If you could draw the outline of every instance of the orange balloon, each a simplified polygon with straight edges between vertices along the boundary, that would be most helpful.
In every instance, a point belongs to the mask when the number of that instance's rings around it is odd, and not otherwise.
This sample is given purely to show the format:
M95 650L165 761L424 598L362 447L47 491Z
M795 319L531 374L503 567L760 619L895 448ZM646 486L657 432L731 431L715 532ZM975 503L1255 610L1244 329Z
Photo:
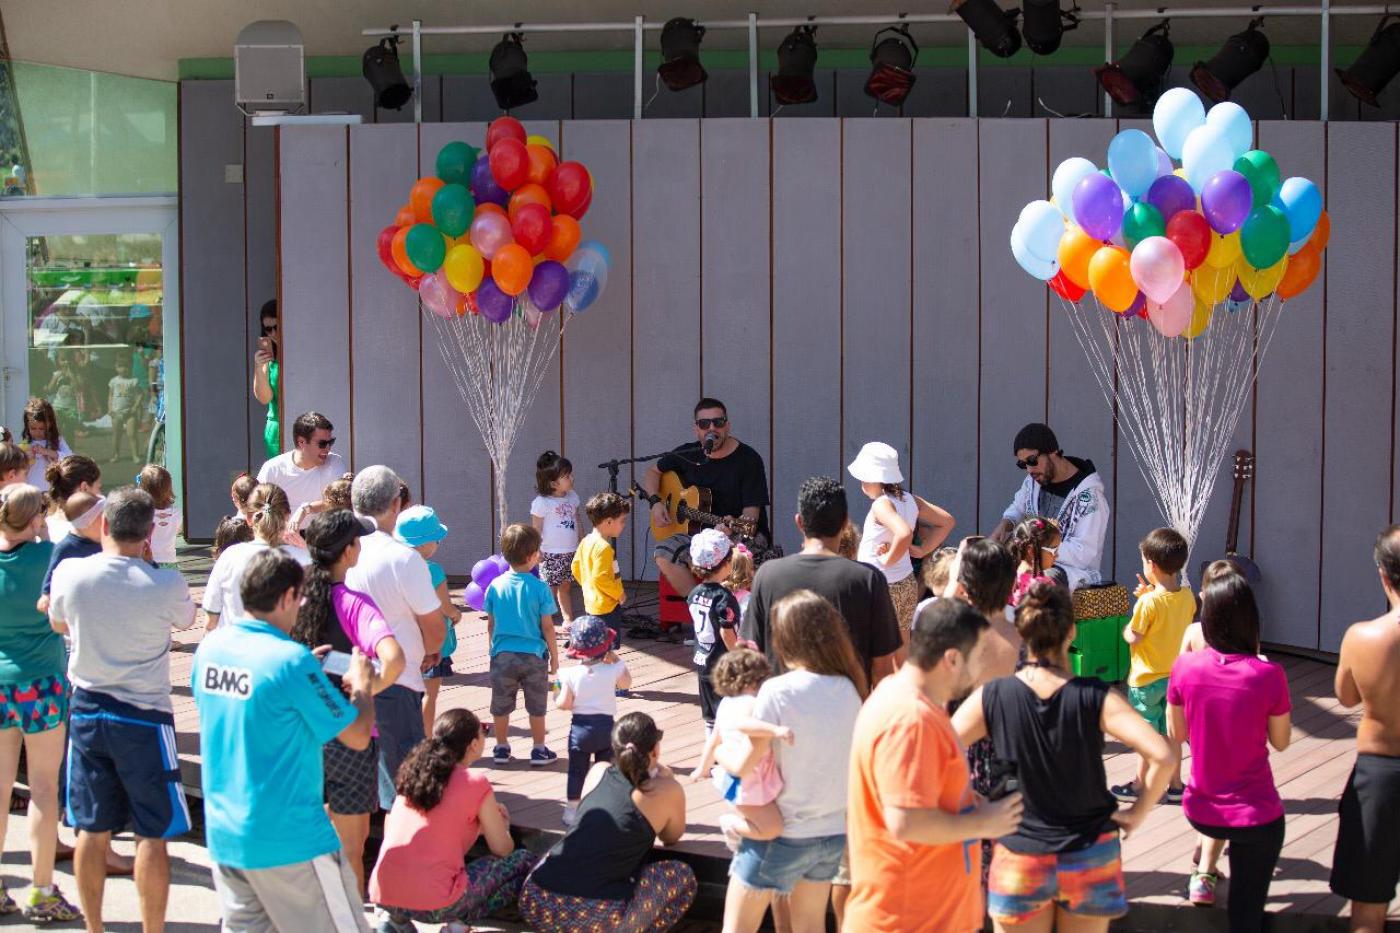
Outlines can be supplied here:
M561 262L566 261L576 249L581 238L581 231L578 221L567 215L560 214L553 217L551 237L542 254L547 258Z
M527 177L529 182L543 186L549 174L558 164L557 156L548 146L533 144L526 147L528 163Z
M504 208L493 202L481 202L476 205L474 213L474 217L489 213L495 213L506 217L506 212Z
M445 184L441 179L434 177L424 177L415 182L411 189L410 200L415 222L433 224L432 209L432 201L435 194Z
M1310 286L1320 271L1321 259L1319 250L1310 242L1288 259L1288 263L1282 278L1275 287L1275 292L1281 300L1289 300L1300 294Z
M1070 226L1061 238L1058 249L1058 257L1061 269L1070 281L1081 288L1090 288L1089 269L1090 261L1102 243L1090 236L1077 226Z
M518 295L526 289L533 274L533 265L530 254L520 244L512 243L500 248L492 259L491 274L497 286L508 295Z
M1131 275L1129 252L1116 246L1107 245L1099 248L1094 254L1089 264L1089 279L1095 295L1104 306L1118 313L1125 312L1136 299L1138 287Z
M533 182L520 186L510 197L508 212L509 218L513 224L521 206L531 203L540 204L548 211L552 211L552 202L543 185Z
M399 207L394 218L393 225L397 227L403 227L410 226L417 221L411 204L406 203Z
M406 250L406 239L409 227L401 227L395 233L391 242L391 252L395 262L404 273L409 276L418 276L424 274L409 261Z
M1330 239L1330 217L1325 209L1321 213L1308 242L1308 246L1315 246L1319 254L1326 248Z

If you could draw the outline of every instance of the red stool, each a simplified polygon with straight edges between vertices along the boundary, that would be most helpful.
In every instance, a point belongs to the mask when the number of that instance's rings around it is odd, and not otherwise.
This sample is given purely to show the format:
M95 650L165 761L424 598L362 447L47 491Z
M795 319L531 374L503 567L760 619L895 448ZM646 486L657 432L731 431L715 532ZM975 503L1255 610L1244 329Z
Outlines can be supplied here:
M664 632L675 626L689 624L691 620L687 602L688 594L678 594L664 575L659 575L658 590L659 601L658 624Z

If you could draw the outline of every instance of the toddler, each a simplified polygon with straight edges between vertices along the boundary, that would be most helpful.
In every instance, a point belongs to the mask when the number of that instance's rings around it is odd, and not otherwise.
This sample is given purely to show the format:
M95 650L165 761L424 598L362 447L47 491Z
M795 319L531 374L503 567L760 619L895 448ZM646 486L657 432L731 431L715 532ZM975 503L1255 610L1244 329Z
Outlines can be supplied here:
M239 474L232 482L230 490L230 498L235 511L234 518L240 518L247 524L254 510L249 504L249 500L254 490L258 484L256 478L245 472Z
M715 691L722 697L716 714L715 727L706 740L700 764L690 775L691 782L698 782L711 773L716 789L735 810L720 816L719 825L731 850L737 850L740 838L771 840L781 835L784 823L775 801L784 784L770 750L745 773L738 773L750 751L749 736L765 736L790 742L795 739L789 728L770 724L752 717L759 687L772 675L771 665L762 653L746 648L739 648L725 653L712 673Z
M63 510L69 529L66 535L54 544L41 588L42 594L37 607L40 612L47 613L51 581L54 570L60 563L69 558L80 558L102 553L101 538L102 514L105 498L90 492L80 491L70 495L64 503Z
M859 551L861 538L859 530L848 519L838 536L836 552L839 556L852 560L856 559Z
M559 670L556 708L573 712L568 741L569 759L565 806L562 819L565 827L573 824L587 774L593 762L612 760L611 734L616 714L616 691L630 687L631 676L626 665L611 649L616 634L597 616L583 615L573 621L570 628L568 656L579 659L582 663Z
M352 474L333 481L323 487L322 498L326 511L347 510L352 510L351 499Z
M943 546L938 548L922 561L921 576L923 586L931 595L920 601L915 610L915 619L924 607L940 598L948 588L951 570L958 551L955 547Z
M431 559L450 530L438 519L434 510L427 506L412 506L400 513L396 521L394 537L418 551L428 565L432 584L438 594L444 617L446 633L438 660L423 672L425 691L422 709L425 734L430 734L436 719L436 702L442 679L454 673L451 657L457 645L455 626L462 614L452 601L448 590L445 572L441 565Z
M747 607L755 574L755 564L752 553L746 545L741 543L734 545L730 555L730 572L723 584L734 596L738 602L741 614Z
M217 526L214 536L211 553L211 559L216 560L224 550L235 544L248 542L253 540L252 528L242 516L225 516Z
M688 594L687 603L693 624L695 646L693 661L697 668L699 702L707 736L713 731L719 700L712 683L712 674L716 665L728 651L737 645L737 630L741 616L738 598L722 583L730 577L733 548L727 535L708 527L692 537L689 549L692 570L702 581Z
M592 496L584 507L594 529L580 541L571 565L572 576L580 583L583 592L584 612L603 618L620 637L622 617L621 607L626 604L625 592L612 542L625 530L631 504L617 493L605 492Z
M131 359L126 356L119 356L115 361L116 373L109 382L109 413L113 434L113 459L122 460L123 439L126 439L132 457L136 457L135 440L141 415L141 398L139 382L131 373Z
M150 541L152 559L161 567L167 569L178 569L176 549L176 539L182 525L182 511L176 506L171 474L162 466L148 463L137 476L138 486L150 495L155 507L154 523Z
M538 494L531 503L532 526L542 534L540 574L545 583L549 585L559 607L562 624L569 625L573 619L571 596L572 562L579 543L577 522L580 500L573 487L572 462L549 449L538 458L536 466L536 486Z
M1016 525L1007 544L1008 548L1018 561L1017 577L1008 604L1013 608L1017 607L1032 584L1038 580L1056 583L1046 572L1054 564L1061 537L1059 525L1053 518L1033 516L1024 519Z

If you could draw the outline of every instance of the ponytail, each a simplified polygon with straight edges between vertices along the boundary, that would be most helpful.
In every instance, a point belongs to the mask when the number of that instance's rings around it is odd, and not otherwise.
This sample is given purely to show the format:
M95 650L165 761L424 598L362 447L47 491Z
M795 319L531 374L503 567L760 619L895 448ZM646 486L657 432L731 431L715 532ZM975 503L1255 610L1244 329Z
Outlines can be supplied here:
M32 486L22 483L15 483L0 490L0 531L18 535L26 532L34 519L46 510L46 497L43 492Z
M433 734L414 747L399 767L396 777L396 792L405 798L414 809L427 814L441 802L449 779L471 745L481 735L481 723L475 714L465 709L452 709L441 714L434 723Z
M73 454L49 464L45 472L45 479L49 485L52 498L60 506L83 484L95 485L101 480L101 472L97 463L90 457L78 454Z
M613 730L611 742L616 767L634 788L643 790L650 777L651 757L663 734L649 715L641 712L632 712L619 719Z
M280 545L290 517L290 506L285 492L281 487L271 483L261 483L254 489L248 500L248 505L252 512L249 518L249 522L258 538L273 546Z

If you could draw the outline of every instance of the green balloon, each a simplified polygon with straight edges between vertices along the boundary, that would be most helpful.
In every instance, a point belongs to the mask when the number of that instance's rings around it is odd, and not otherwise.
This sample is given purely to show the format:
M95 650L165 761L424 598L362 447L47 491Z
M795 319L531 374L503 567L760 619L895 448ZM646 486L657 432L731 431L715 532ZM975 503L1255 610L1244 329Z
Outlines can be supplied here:
M437 177L449 184L467 185L470 180L470 173L479 155L478 149L462 141L453 141L443 146L436 158L435 169Z
M1258 271L1272 267L1286 254L1289 244L1290 227L1286 215L1277 207L1267 204L1252 210L1241 229L1241 247L1246 261Z
M446 236L455 238L464 235L470 225L475 207L474 199L462 184L451 183L443 186L435 193L431 203L431 212L435 225Z
M1135 202L1125 214L1122 223L1123 236L1130 250L1144 239L1154 236L1165 236L1165 224L1159 209L1144 202Z
M1273 157L1268 153L1261 150L1250 150L1238 158L1233 169L1243 175L1249 181L1253 195L1253 203L1257 205L1268 205L1279 191L1281 182L1279 168Z
M420 270L426 273L435 272L442 265L446 252L446 243L441 233L431 224L418 223L409 228L405 241L405 249L411 263Z

